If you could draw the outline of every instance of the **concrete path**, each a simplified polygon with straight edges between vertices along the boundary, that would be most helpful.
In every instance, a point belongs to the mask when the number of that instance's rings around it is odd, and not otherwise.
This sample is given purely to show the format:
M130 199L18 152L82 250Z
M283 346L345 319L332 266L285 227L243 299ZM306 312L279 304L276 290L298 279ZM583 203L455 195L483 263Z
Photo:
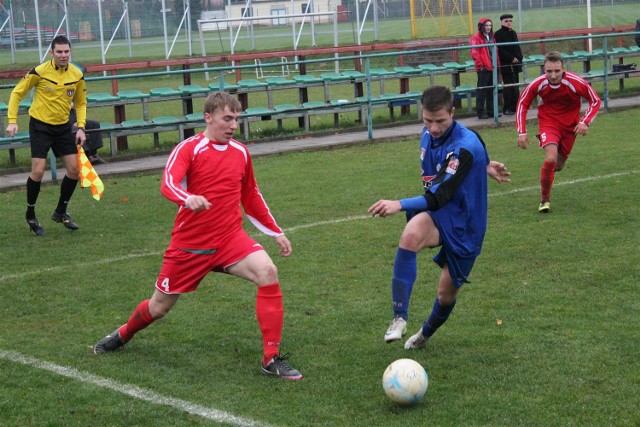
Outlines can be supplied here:
M412 124L373 129L373 138L369 139L368 131L346 132L330 135L299 137L295 139L269 142L262 142L247 145L252 156L256 156L295 151L316 150L329 147L378 141L395 140L404 140L418 137L422 129L422 124L418 122ZM166 154L126 160L114 160L106 164L96 165L96 171L103 178L129 174L158 172L164 168L168 156ZM0 170L0 192L24 187L28 176L28 172L5 174ZM609 100L608 106L610 110L617 109L631 108L640 106L640 96L629 97ZM475 117L460 118L458 122L475 129L496 125L493 120L480 120ZM513 126L516 116L502 116L499 120L499 125ZM51 182L51 171L46 171L43 183ZM57 171L59 181L64 175L65 169L60 167ZM529 117L536 117L530 111ZM514 145L516 140L515 129L514 131Z

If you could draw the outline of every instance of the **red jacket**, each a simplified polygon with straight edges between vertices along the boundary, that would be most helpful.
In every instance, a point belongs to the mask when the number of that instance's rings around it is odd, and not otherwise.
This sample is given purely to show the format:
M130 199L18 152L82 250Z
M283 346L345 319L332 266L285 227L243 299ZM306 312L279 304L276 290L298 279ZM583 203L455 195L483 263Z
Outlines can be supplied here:
M493 70L492 62L488 46L471 48L471 55L474 62L475 70L479 71L483 68L490 71ZM486 18L482 18L478 24L479 31L470 38L470 46L486 45L488 43L495 43L495 40L493 31L489 33L489 42L483 34L482 29L485 22L490 20ZM499 58L497 58L497 64L500 65Z

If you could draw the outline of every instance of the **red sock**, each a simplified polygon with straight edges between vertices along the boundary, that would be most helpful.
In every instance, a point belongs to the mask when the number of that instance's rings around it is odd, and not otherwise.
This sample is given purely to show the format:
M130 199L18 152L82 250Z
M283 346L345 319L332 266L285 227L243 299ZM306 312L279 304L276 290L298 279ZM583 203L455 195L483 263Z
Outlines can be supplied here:
M121 339L126 342L133 338L134 334L150 325L154 320L149 311L149 304L150 300L145 300L138 305L126 324L121 327L119 331Z
M551 189L554 179L555 173L556 163L545 160L542 166L540 174L541 192L541 200L547 202L545 201L550 201L550 195Z
M275 356L279 354L279 349L282 333L284 311L282 303L282 295L279 283L272 284L258 287L256 302L256 313L263 340L263 365L265 365Z

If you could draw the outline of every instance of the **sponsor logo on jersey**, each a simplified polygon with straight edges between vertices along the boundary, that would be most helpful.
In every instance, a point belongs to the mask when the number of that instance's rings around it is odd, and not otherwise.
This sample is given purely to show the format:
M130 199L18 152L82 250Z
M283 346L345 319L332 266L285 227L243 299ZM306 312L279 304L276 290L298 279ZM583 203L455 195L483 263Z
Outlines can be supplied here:
M453 175L456 173L459 163L458 159L452 159L448 164L446 171L449 174Z
M74 93L74 90L72 89L68 89L67 92L67 96L69 97L73 97Z
M435 179L436 175L433 175L429 176L422 176L423 185L425 189L426 189L430 188L433 184L433 180Z

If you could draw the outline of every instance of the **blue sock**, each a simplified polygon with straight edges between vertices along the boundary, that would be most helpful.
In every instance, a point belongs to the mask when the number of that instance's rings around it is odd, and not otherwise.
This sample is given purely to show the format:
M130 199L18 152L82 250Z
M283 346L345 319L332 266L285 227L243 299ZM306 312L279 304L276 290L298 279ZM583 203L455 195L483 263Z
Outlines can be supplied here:
M412 288L417 276L417 253L406 249L398 248L394 264L392 283L392 296L394 315L396 317L401 317L406 320L408 317L408 312L409 304Z
M424 324L422 329L422 333L425 337L429 337L433 335L440 326L444 324L455 307L456 301L451 304L447 306L442 306L439 302L438 298L436 296L434 303L430 316Z

